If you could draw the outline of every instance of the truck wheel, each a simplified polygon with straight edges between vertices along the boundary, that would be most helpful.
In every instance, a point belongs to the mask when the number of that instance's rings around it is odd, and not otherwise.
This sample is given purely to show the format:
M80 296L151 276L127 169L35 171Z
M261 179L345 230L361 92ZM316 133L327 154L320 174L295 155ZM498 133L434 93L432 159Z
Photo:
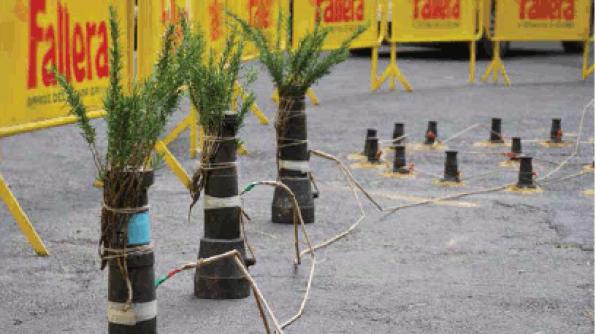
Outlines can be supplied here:
M581 53L583 50L583 43L579 42L569 41L565 41L567 42L562 42L563 50L564 48L565 53L570 53L574 54L577 53Z
M479 56L484 58L484 57L492 59L493 55L493 42L488 39L487 37L483 37L478 43ZM500 42L500 54L501 58L505 57L509 51L510 47L510 42Z

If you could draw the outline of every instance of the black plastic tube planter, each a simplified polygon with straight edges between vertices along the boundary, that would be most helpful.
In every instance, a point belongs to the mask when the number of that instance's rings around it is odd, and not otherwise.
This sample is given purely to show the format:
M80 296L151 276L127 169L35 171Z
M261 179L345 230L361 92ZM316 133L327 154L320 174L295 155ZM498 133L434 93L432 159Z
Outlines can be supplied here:
M198 259L206 258L236 249L245 260L245 241L241 231L241 211L238 186L238 173L236 163L236 147L237 116L233 114L226 114L219 136L214 139L216 150L210 162L211 168L206 173L204 204L204 236L200 241ZM194 280L194 293L196 297L204 299L236 299L248 297L250 293L250 285L232 257L197 268Z
M380 161L379 154L379 139L376 137L369 137L366 142L367 152L367 161L370 163L377 163Z
M425 136L425 142L423 142L427 145L433 145L435 142L438 136L437 123L436 121L429 121L428 123L428 127Z
M367 131L365 139L363 154L366 157L368 157L369 153L368 146L368 139L371 138L376 138L377 136L377 131L376 129L368 128Z
M519 188L536 188L534 181L534 175L532 163L532 157L526 156L521 156L520 159L520 163L519 176L517 186Z
M405 128L403 123L394 123L393 135L392 136L393 141L393 145L397 145L402 144L405 140L403 137L405 133ZM401 138L402 139L397 139L397 138Z
M552 118L552 123L550 133L550 142L555 143L561 143L563 138L563 133L561 127L561 119L555 118L553 120Z
M490 142L493 143L504 143L504 141L502 137L501 129L501 125L502 121L500 118L492 118L491 123Z
M310 179L309 156L307 140L307 129L304 96L296 97L285 97L281 96L279 104L278 118L276 126L278 138L278 180L288 186L295 196L299 204L304 223L313 223L315 219L315 213L314 198ZM293 209L293 204L287 193L276 187L272 204L272 219L273 223L293 224L294 220Z
M445 163L444 176L443 181L454 182L460 182L460 174L458 168L457 151L446 151L446 158Z
M406 165L407 165L406 158L405 150L405 146L401 145L396 145L398 146L394 146L395 152L393 164L393 173L407 174L410 172Z
M102 219L108 219L112 222L116 222L116 232L106 236L110 241L104 245L111 249L124 249L128 252L125 257L108 259L108 334L124 334L157 333L157 304L154 283L155 278L154 267L154 252L149 246L151 242L151 231L148 207L148 188L153 184L154 178L153 170L143 172L125 172L117 177L108 176L104 184L104 195L111 189L126 189L130 191L118 191L118 197L113 204L121 203L126 198L135 198L137 202L118 207L114 205L112 209L103 208ZM131 304L127 304L129 296L129 287L127 281L129 281L132 295ZM130 208L139 208L133 213L122 213ZM127 280L120 265L124 265L128 276ZM141 251L131 251L132 248L138 249L144 246L148 246Z
M513 137L511 143L511 152L512 158L517 158L522 152L522 147L521 138L519 137Z

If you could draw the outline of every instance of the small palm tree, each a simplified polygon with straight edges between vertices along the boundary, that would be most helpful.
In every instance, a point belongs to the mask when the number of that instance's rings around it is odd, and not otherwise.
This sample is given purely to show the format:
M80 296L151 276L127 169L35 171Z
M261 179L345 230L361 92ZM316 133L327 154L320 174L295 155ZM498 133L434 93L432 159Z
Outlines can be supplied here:
M277 161L278 179L283 182L296 194L305 223L314 222L314 207L308 162L309 157L306 134L306 119L304 97L309 88L322 78L330 73L332 67L346 60L349 56L349 48L351 43L366 30L366 26L359 26L352 35L341 43L340 47L329 52L324 53L324 43L332 30L317 23L312 31L308 33L300 40L296 49L283 50L280 45L291 45L288 34L281 34L284 20L290 33L289 18L285 21L280 11L278 22L277 37L273 43L269 42L263 31L254 27L239 17L229 13L240 26L249 39L254 42L259 53L259 60L269 72L279 96L279 103L276 117ZM274 196L272 211L272 221L280 223L293 223L292 205L284 192L277 190ZM282 44L282 38L287 40Z

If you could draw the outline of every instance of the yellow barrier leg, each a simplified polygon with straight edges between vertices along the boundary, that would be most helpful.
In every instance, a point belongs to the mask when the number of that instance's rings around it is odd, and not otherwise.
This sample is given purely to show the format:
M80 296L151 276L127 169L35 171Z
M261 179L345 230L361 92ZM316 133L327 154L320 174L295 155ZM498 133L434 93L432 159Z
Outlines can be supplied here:
M386 70L382 74L377 80L376 73L377 69L378 55L377 51L373 51L373 55L371 74L371 90L378 90L388 79L389 81L389 86L390 90L395 90L396 86L396 79L402 85L405 91L410 92L412 91L412 87L406 78L402 73L397 64L397 43L391 43L390 47L391 47L390 63Z
M476 80L476 51L477 53L476 46L476 42L471 40L469 50L470 48L470 52L469 73L469 82L470 84L474 84Z
M155 149L158 153L163 155L164 158L167 165L170 169L186 188L190 190L191 179L182 166L175 157L169 150L163 141L157 141L156 144Z
M277 89L275 89L272 94L271 98L274 103L278 104L279 102L279 94Z
M262 125L267 125L269 124L269 120L255 102L250 108L250 110L257 118ZM240 83L236 83L236 88L243 99L247 96L247 94L243 87L238 84Z
M397 43L395 43L395 55L394 59L395 61L393 65L394 67L394 76L396 77L403 87L405 91L410 92L412 92L412 88L410 84L399 68L397 64Z
M312 88L309 88L307 92L307 95L310 99L312 104L315 105L315 106L320 104L318 97L317 97Z
M198 126L199 128L198 121L198 111L192 106L189 114L190 118L189 130L189 154L191 159L195 158L197 153L198 131L199 133Z
M380 86L378 80L377 74L378 68L378 55L379 49L380 48L376 47L371 49L371 61L370 82L370 86L371 92L372 92L376 91L379 87Z
M183 132L192 124L192 115L189 114L189 115L184 118L170 133L166 135L162 141L167 145L168 145L172 142Z
M396 86L396 78L398 69L397 62L397 43L391 43L390 48L390 66L395 69L394 70L392 74L389 78L389 89L391 90L395 90Z
M243 143L239 143L241 144L237 147L237 154L244 156L248 155L248 151L246 147Z
M509 86L511 83L507 73L503 62L500 56L500 42L496 40L493 44L493 58L482 77L481 76L481 81L485 82L492 73L493 77L493 80L496 84L498 81L498 75L500 72L503 77L505 85Z
M590 44L592 43L591 39L587 39L589 40L584 41L583 55L582 70L582 78L583 80L587 79L588 76L594 72L594 63L590 66L588 66L589 62L589 58Z
M15 197L10 190L2 175L0 173L0 197L5 203L10 213L11 213L22 232L37 254L41 256L48 256L49 253L43 242Z

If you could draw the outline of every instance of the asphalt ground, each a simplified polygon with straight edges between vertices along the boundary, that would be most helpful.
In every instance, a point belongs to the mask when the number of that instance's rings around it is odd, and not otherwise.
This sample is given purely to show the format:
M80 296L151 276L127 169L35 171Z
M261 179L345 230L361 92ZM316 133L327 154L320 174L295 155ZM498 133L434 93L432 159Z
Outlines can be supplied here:
M378 213L371 204L365 204L367 219L349 236L317 253L317 264L311 292L304 315L286 333L592 333L594 329L594 197L584 190L594 190L593 173L544 185L542 193L528 194L501 191L401 210L389 215ZM412 179L386 179L378 169L354 169L354 176L385 207L406 204L432 197L484 189L517 181L517 170L498 166L506 158L489 152L506 152L507 148L486 148L473 145L488 138L488 129L479 126L448 142L449 148L459 150L459 162L465 184L461 187L438 187L427 173L442 174L444 155L441 151L415 151L416 144L422 140L428 119L439 121L439 137L445 139L474 124L489 125L491 116L503 118L503 135L524 137L524 152L535 157L537 177L544 177L573 151L573 145L562 148L544 148L539 142L548 136L551 118L561 117L566 140L573 141L581 133L580 151L553 178L575 174L594 159L594 112L588 111L583 128L578 130L583 107L594 98L594 79L580 80L581 56L564 54L558 44L514 44L515 51L504 61L514 86L466 83L468 62L461 54L433 48L411 48L399 54L399 65L414 87L413 93L383 90L369 93L369 57L352 57L315 87L322 105L308 107L309 147L331 153L351 165L347 155L362 150L366 127L376 127L383 140L390 137L394 121L404 121L408 135L407 159L421 172ZM66 126L0 140L0 169L51 252L51 257L36 257L4 206L0 206L0 333L106 333L107 274L100 271L97 252L101 191L90 186L95 175L90 155L75 126ZM311 264L307 258L298 270L293 270L292 228L270 223L271 188L256 188L243 202L252 220L247 226L247 237L256 250L258 264L250 270L275 313L282 321L294 315L300 304ZM264 332L253 299L229 301L198 300L192 296L193 272L185 272L174 277L158 289L160 333L257 333ZM202 205L193 212L191 224L186 221L190 199L186 190L166 167L157 172L156 184L150 190L157 275L196 258L202 230ZM316 210L317 222L306 227L315 244L340 232L355 222L360 211L336 165L313 158L311 165L321 191ZM250 152L240 159L241 184L275 178L274 131L250 116L240 133ZM272 119L276 107L270 100L271 83L263 71L254 86L260 105ZM189 172L197 163L188 157L188 133L169 146ZM172 128L189 110L186 102L171 123ZM489 63L482 59L478 65L479 76ZM101 134L105 128L103 121L95 121ZM388 63L387 55L381 58L381 68Z

